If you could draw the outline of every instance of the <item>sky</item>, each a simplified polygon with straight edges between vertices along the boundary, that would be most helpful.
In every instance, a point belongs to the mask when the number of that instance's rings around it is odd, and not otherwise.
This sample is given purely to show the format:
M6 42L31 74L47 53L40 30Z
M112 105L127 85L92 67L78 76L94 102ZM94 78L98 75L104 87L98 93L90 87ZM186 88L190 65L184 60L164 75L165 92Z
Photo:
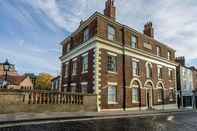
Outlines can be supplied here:
M41 72L47 72L55 76L59 73L60 67L60 62L59 58L61 55L61 47L60 42L78 27L81 20L85 20L96 11L103 12L105 0L0 0L0 62L4 62L7 57L11 63L15 64L19 73L33 73L37 74ZM117 8L117 21L130 27L142 32L144 24L149 21L152 21L155 31L155 38L160 41L175 49L177 56L185 56L189 65L197 65L197 1L195 0L140 0L115 0L115 4Z

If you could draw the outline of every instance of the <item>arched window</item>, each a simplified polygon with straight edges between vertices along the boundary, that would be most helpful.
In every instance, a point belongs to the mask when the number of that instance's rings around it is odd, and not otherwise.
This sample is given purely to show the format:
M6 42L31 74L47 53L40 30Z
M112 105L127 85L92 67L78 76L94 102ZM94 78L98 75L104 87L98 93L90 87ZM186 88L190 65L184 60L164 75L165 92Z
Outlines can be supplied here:
M152 64L151 63L147 63L146 66L146 74L147 78L152 78Z
M135 81L132 86L132 103L139 103L139 94L140 86L138 82L136 81Z

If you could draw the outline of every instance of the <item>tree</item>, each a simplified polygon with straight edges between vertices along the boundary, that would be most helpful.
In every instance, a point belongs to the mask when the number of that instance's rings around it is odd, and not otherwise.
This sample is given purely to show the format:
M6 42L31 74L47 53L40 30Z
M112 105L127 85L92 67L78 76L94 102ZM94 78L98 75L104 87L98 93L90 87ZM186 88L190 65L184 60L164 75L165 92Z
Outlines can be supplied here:
M37 76L36 81L36 89L46 90L50 90L51 88L51 81L53 77L53 76L47 73L41 73Z

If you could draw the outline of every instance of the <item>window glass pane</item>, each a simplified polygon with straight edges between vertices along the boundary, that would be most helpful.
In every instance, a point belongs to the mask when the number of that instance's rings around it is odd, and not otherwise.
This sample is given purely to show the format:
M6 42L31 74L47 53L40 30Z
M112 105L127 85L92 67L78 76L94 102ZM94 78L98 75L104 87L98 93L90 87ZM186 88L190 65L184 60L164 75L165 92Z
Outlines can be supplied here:
M134 87L132 89L132 102L139 102L139 86L138 88Z
M131 38L131 47L133 48L137 48L137 37L132 35Z
M115 103L116 101L116 87L115 86L112 86L108 87L108 103L111 104Z
M84 55L86 56L83 56L82 63L83 63L82 66L82 70L83 72L87 72L88 70L88 55Z
M77 61L73 61L72 74L72 75L76 75L77 67Z
M133 76L139 76L139 62L133 61L132 64L133 72Z
M87 27L84 32L84 41L88 40L89 38L89 29Z
M108 66L107 64L108 71L116 72L117 68L116 70L117 66L117 60L116 56L113 56L109 55L108 58Z
M108 39L111 40L115 40L115 30L112 26L108 26Z

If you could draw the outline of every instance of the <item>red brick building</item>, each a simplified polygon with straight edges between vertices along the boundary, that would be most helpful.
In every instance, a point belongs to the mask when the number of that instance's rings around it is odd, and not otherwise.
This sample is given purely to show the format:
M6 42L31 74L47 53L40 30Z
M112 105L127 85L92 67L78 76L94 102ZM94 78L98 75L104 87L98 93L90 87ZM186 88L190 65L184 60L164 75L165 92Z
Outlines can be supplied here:
M143 33L137 31L116 21L116 8L114 5L114 0L107 0L105 7L104 14L96 12L86 20L81 22L78 28L67 38L62 43L63 49L61 59L62 66L61 69L61 85L62 91L70 92L97 93L97 105L98 111L103 110L125 109L129 110L153 108L157 109L176 108L176 73L175 54L175 50L160 42L154 39L154 30L151 22L145 24Z

